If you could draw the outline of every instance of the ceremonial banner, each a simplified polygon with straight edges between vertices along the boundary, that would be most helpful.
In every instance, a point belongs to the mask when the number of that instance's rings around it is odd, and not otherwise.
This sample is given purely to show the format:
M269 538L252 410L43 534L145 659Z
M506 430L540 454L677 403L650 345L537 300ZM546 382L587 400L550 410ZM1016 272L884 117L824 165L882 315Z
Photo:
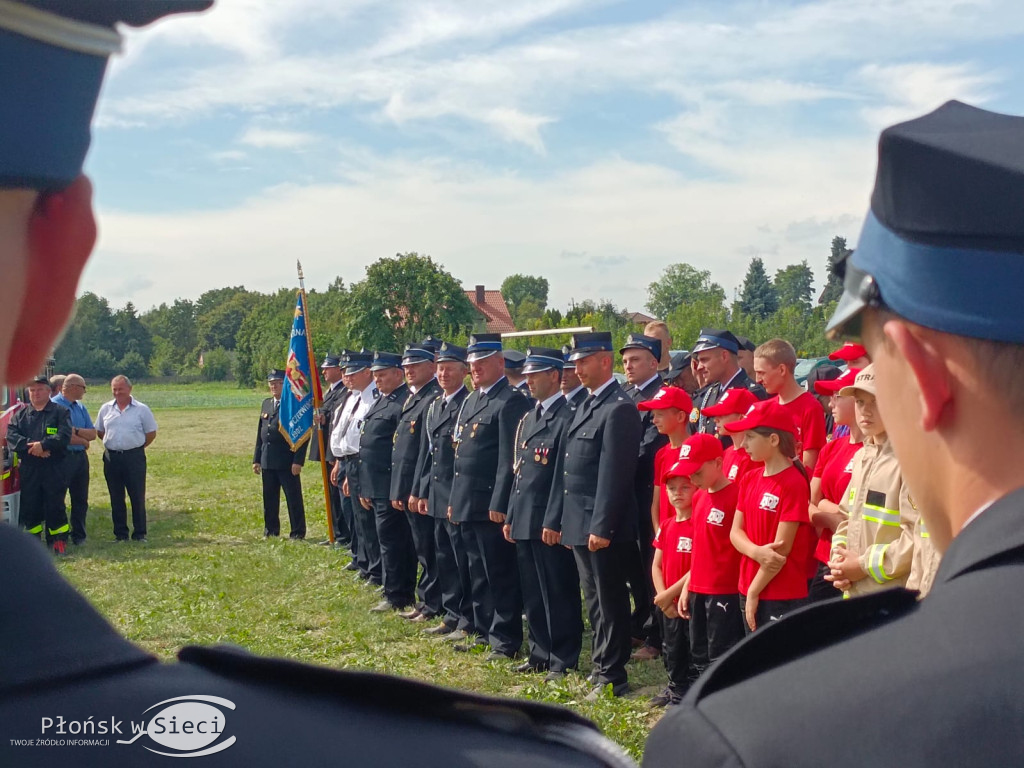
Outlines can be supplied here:
M289 346L289 351L285 369L286 376L281 398L279 414L279 429L293 451L311 437L314 407L312 387L312 369L307 338L306 312L303 293L298 294Z

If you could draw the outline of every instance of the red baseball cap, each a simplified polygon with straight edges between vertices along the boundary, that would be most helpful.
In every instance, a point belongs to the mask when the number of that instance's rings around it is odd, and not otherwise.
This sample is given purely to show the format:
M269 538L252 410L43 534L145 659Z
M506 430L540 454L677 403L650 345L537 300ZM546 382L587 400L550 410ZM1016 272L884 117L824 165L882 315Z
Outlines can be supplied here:
M688 479L691 473L685 462L677 461L666 471L661 479L661 484L666 486L668 479L676 477L684 477Z
M703 408L701 412L704 416L714 417L735 414L745 414L751 406L758 402L758 398L751 392L744 388L728 389L717 404Z
M868 354L865 347L857 343L847 342L841 347L830 354L829 359L834 361L841 360L849 362L860 357L866 357Z
M814 389L819 395L826 396L830 396L835 394L844 387L853 385L856 376L860 369L850 368L838 378L832 380L816 381L814 384Z
M724 452L721 442L718 438L709 434L699 433L687 439L680 448L679 459L673 467L680 467L688 476L700 470L703 465L707 462L723 456Z
M795 435L799 434L797 426L788 410L775 398L755 403L742 418L724 426L730 432L737 432L750 430L758 428L768 428L788 432Z
M685 390L677 387L667 386L661 388L653 399L641 402L636 407L641 411L661 410L671 408L675 408L688 414L693 408L692 400Z

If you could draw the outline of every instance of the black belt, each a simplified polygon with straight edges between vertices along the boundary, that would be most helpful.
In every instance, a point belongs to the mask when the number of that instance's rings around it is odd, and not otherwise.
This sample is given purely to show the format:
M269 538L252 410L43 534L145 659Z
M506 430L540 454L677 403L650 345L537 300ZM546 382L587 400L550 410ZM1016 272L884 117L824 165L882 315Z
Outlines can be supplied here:
M111 449L105 448L105 452L112 454L127 454L132 453L143 450L145 446L140 446L135 448L122 450Z

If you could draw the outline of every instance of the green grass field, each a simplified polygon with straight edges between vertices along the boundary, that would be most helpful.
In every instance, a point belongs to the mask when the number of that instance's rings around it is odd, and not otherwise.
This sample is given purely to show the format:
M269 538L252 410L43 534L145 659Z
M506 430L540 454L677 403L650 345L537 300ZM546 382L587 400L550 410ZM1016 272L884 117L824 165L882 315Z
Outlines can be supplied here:
M488 694L527 698L566 705L595 720L609 736L638 758L648 731L661 714L650 711L646 700L664 686L665 673L660 661L629 664L634 693L622 699L607 698L592 704L581 701L590 688L582 675L570 675L561 686L544 685L538 677L514 674L512 662L484 662L484 654L459 654L422 634L419 627L394 616L368 613L379 596L343 568L349 557L314 543L327 537L319 466L310 464L303 473L308 525L307 543L263 539L259 478L250 472L261 392L220 385L140 386L133 393L153 408L159 425L158 438L148 453L149 542L145 544L114 544L99 450L91 450L92 481L87 543L58 564L60 569L126 637L167 660L186 644L236 643L257 654L280 656L328 667L378 671ZM90 387L86 404L92 414L109 395L101 387ZM283 531L287 532L287 516L282 509ZM583 659L583 674L589 671L589 660Z

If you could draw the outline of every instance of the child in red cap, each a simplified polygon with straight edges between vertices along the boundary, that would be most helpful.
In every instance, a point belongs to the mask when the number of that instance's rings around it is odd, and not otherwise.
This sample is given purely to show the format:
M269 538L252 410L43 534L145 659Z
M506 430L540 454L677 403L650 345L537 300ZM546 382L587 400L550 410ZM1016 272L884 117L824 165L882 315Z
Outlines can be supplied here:
M851 368L836 380L814 382L814 388L819 394L829 397L835 425L847 427L847 434L833 439L822 449L812 475L810 490L811 498L810 514L812 523L820 533L814 558L818 564L817 571L809 588L809 598L812 602L836 597L835 588L825 577L830 574L829 563L833 533L845 516L838 506L845 496L852 474L854 458L863 445L863 435L857 423L853 398L840 396L839 391L853 383L859 370Z
M753 460L764 464L743 477L730 539L741 555L739 589L745 617L745 631L752 632L765 623L776 620L805 603L808 592L807 565L815 536L809 518L809 483L802 467L794 461L797 428L788 411L774 399L755 404L743 418L726 425L726 429L734 434L742 433L742 446Z
M669 676L669 683L665 690L651 700L651 706L665 706L679 701L696 677L690 658L688 621L680 615L677 605L689 575L693 545L692 536L692 501L694 488L680 463L675 463L659 480L664 485L675 512L660 528L654 541L655 553L652 569L652 576L655 587L655 605L659 608L662 622L663 654L665 666Z
M651 411L653 424L659 433L668 437L669 443L661 447L654 456L655 484L650 512L652 523L652 530L657 532L665 521L673 517L675 512L668 496L663 480L667 472L677 460L679 449L689 432L689 415L692 408L692 399L682 388L667 386L660 389L653 399L638 403L638 411ZM656 659L662 652L655 644L645 643L630 654L632 659L645 661Z
M738 588L740 555L731 542L730 537L739 491L738 485L730 482L723 472L723 449L719 440L709 434L698 434L689 438L681 448L679 467L688 473L692 484L697 488L693 501L693 552L689 581L679 600L680 615L689 619L691 661L698 675L744 637Z
M746 473L755 466L747 453L734 443L733 438L727 430L726 425L741 418L759 399L747 389L729 389L717 404L702 409L701 414L714 418L716 431L724 445L723 464L723 472L729 481L737 484Z

